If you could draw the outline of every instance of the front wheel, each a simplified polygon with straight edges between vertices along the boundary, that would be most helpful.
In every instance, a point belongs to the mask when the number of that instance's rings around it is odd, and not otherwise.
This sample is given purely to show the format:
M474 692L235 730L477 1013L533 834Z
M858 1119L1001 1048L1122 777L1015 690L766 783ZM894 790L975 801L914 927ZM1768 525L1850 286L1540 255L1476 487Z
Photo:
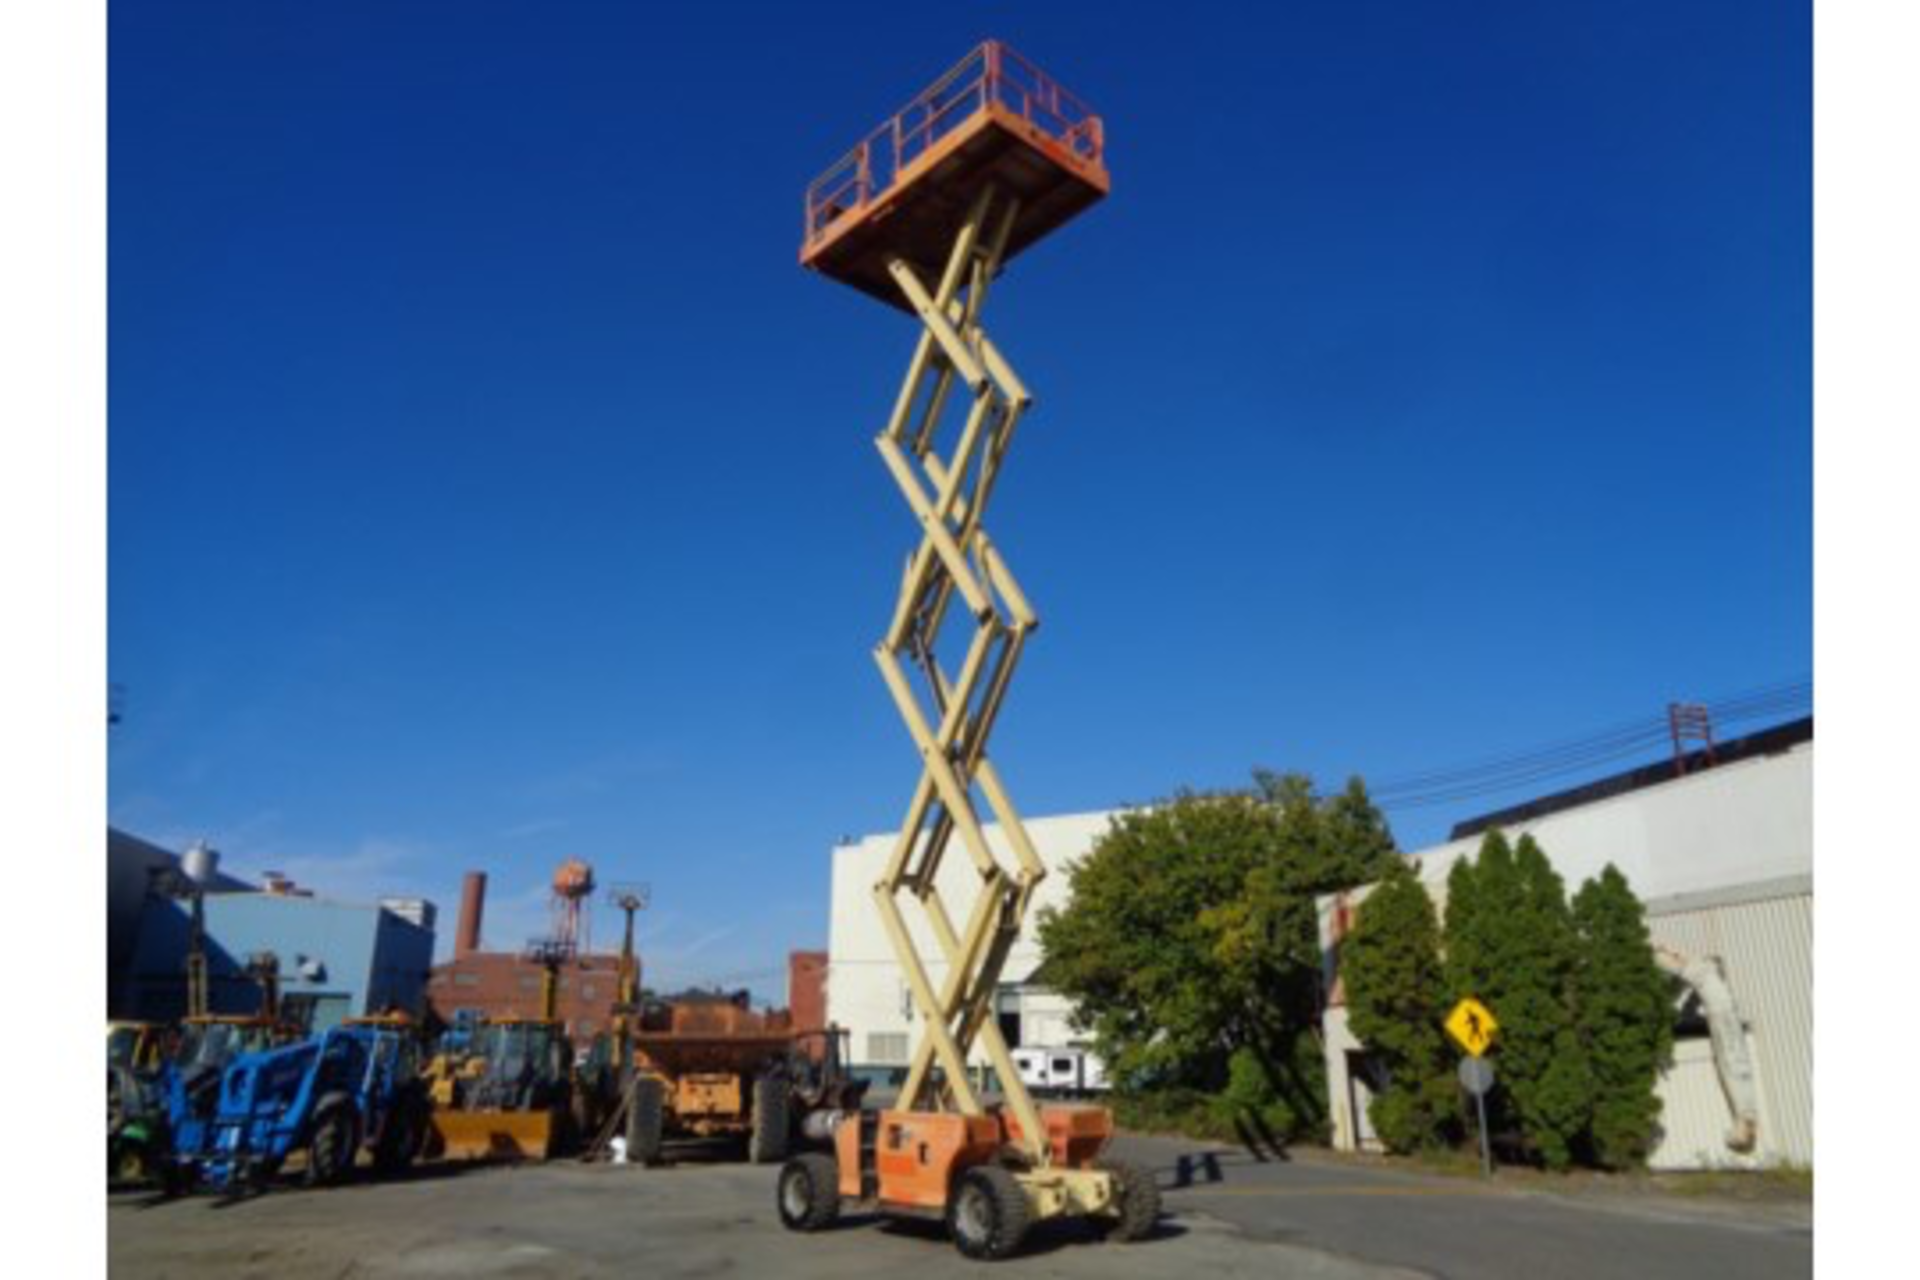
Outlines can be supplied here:
M994 1164L969 1169L958 1178L948 1201L947 1224L958 1250L966 1257L978 1260L999 1260L1010 1256L1020 1248L1031 1225L1031 1210L1024 1190L1010 1171Z
M776 1163L786 1157L790 1143L789 1083L783 1076L769 1074L758 1077L753 1081L751 1126L749 1135L748 1152L750 1162L756 1164Z
M1107 1227L1107 1238L1125 1243L1142 1239L1151 1232L1161 1212L1161 1199L1156 1180L1151 1172L1121 1161L1103 1161L1096 1166L1109 1173L1115 1182L1114 1218Z
M803 1154L788 1161L781 1170L777 1186L777 1203L781 1221L790 1231L813 1232L829 1227L838 1217L840 1206L837 1163L832 1156L816 1152Z
M665 1094L663 1082L656 1077L638 1076L632 1081L627 1122L628 1159L643 1165L652 1165L660 1159L663 1141Z
M355 1118L350 1106L338 1105L326 1109L316 1118L309 1148L306 1181L310 1186L333 1186L345 1181L352 1170L357 1146Z
M374 1169L383 1178L400 1176L408 1170L424 1145L427 1119L425 1102L415 1095L406 1093L394 1102L374 1151Z

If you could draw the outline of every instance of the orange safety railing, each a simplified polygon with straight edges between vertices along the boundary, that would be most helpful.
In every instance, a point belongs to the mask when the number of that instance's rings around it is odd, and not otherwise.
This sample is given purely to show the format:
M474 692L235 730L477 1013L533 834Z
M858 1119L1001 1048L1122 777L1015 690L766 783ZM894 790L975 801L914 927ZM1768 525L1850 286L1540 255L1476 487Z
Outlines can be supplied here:
M991 104L996 104L1039 129L1097 167L1102 160L1103 130L1101 119L1022 56L998 40L982 44L807 187L805 202L805 243L810 245L823 238L835 223L866 208L892 187L903 171L934 144Z

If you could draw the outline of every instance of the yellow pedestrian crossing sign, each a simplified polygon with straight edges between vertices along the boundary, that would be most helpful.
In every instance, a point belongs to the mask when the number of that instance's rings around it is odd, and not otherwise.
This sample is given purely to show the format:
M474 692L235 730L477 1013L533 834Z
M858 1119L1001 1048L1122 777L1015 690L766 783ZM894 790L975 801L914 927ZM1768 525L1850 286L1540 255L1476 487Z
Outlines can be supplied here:
M1473 1057L1481 1057L1491 1045L1499 1025L1492 1012L1478 1000L1470 996L1461 1000L1453 1009L1444 1022L1445 1030Z

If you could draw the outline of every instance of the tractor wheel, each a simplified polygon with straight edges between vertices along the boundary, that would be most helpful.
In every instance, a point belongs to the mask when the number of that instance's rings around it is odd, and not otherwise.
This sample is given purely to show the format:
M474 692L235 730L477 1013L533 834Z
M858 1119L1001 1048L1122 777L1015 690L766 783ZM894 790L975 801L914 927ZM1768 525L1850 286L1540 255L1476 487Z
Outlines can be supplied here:
M590 1083L584 1079L576 1079L569 1090L567 1113L567 1125L569 1137L569 1146L584 1146L591 1141L598 1131L600 1119L595 1103L596 1095Z
M840 1209L837 1162L833 1157L822 1153L806 1153L787 1161L780 1173L777 1186L777 1206L782 1223L791 1231L814 1232L830 1226L837 1220Z
M138 1107L138 1088L132 1073L124 1067L110 1066L108 1070L108 1126L110 1133L134 1117Z
M333 1186L345 1181L352 1171L358 1144L355 1116L350 1104L339 1103L323 1107L315 1120L307 1156L306 1181L309 1186Z
M650 1165L658 1161L661 1154L664 1126L664 1085L657 1077L636 1076L632 1083L627 1122L627 1139L629 1159L639 1164Z
M163 1159L159 1167L159 1182L162 1196L169 1199L180 1197L193 1189L194 1177L189 1169L171 1160Z
M1000 1260L1018 1251L1031 1225L1031 1211L1025 1192L1010 1170L996 1165L983 1165L967 1170L957 1179L948 1199L947 1224L957 1248L966 1257L977 1260Z
M1124 1242L1140 1240L1152 1230L1160 1215L1161 1200L1158 1186L1151 1171L1120 1161L1100 1161L1096 1166L1112 1175L1116 1183L1115 1200L1116 1216L1108 1221L1106 1233L1108 1239Z
M418 1095L409 1093L395 1100L373 1153L373 1164L378 1177L389 1178L404 1174L412 1164L424 1144L427 1122L426 1109Z
M125 1129L109 1138L109 1181L130 1184L148 1181L153 1174L146 1139Z
M748 1145L749 1161L755 1164L778 1163L786 1157L790 1144L789 1085L785 1078L775 1075L762 1075L753 1083L751 1127Z

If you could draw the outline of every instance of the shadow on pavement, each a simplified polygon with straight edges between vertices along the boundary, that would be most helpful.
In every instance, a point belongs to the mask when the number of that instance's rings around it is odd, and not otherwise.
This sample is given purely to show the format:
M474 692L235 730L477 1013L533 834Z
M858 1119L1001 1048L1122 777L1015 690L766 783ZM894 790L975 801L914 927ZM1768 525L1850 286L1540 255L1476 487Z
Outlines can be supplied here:
M1167 1189L1184 1189L1200 1183L1215 1184L1225 1180L1219 1151L1204 1151L1192 1154L1183 1153L1177 1157L1170 1172L1170 1179L1162 1178L1162 1184ZM1156 1175L1163 1173L1156 1169Z
M1260 1163L1272 1161L1290 1162L1291 1158L1287 1152L1285 1144L1257 1114L1247 1113L1234 1117L1234 1127L1243 1147Z
M1099 1225L1085 1218L1056 1218L1037 1223L1018 1252L1020 1257L1039 1257L1064 1249L1103 1245L1106 1235ZM951 1250L952 1245L944 1223L930 1219L898 1218L886 1215L860 1214L841 1218L841 1227L848 1227L878 1224L877 1229L887 1234L938 1243ZM1149 1244L1179 1238L1188 1229L1164 1215L1146 1236L1134 1244Z

